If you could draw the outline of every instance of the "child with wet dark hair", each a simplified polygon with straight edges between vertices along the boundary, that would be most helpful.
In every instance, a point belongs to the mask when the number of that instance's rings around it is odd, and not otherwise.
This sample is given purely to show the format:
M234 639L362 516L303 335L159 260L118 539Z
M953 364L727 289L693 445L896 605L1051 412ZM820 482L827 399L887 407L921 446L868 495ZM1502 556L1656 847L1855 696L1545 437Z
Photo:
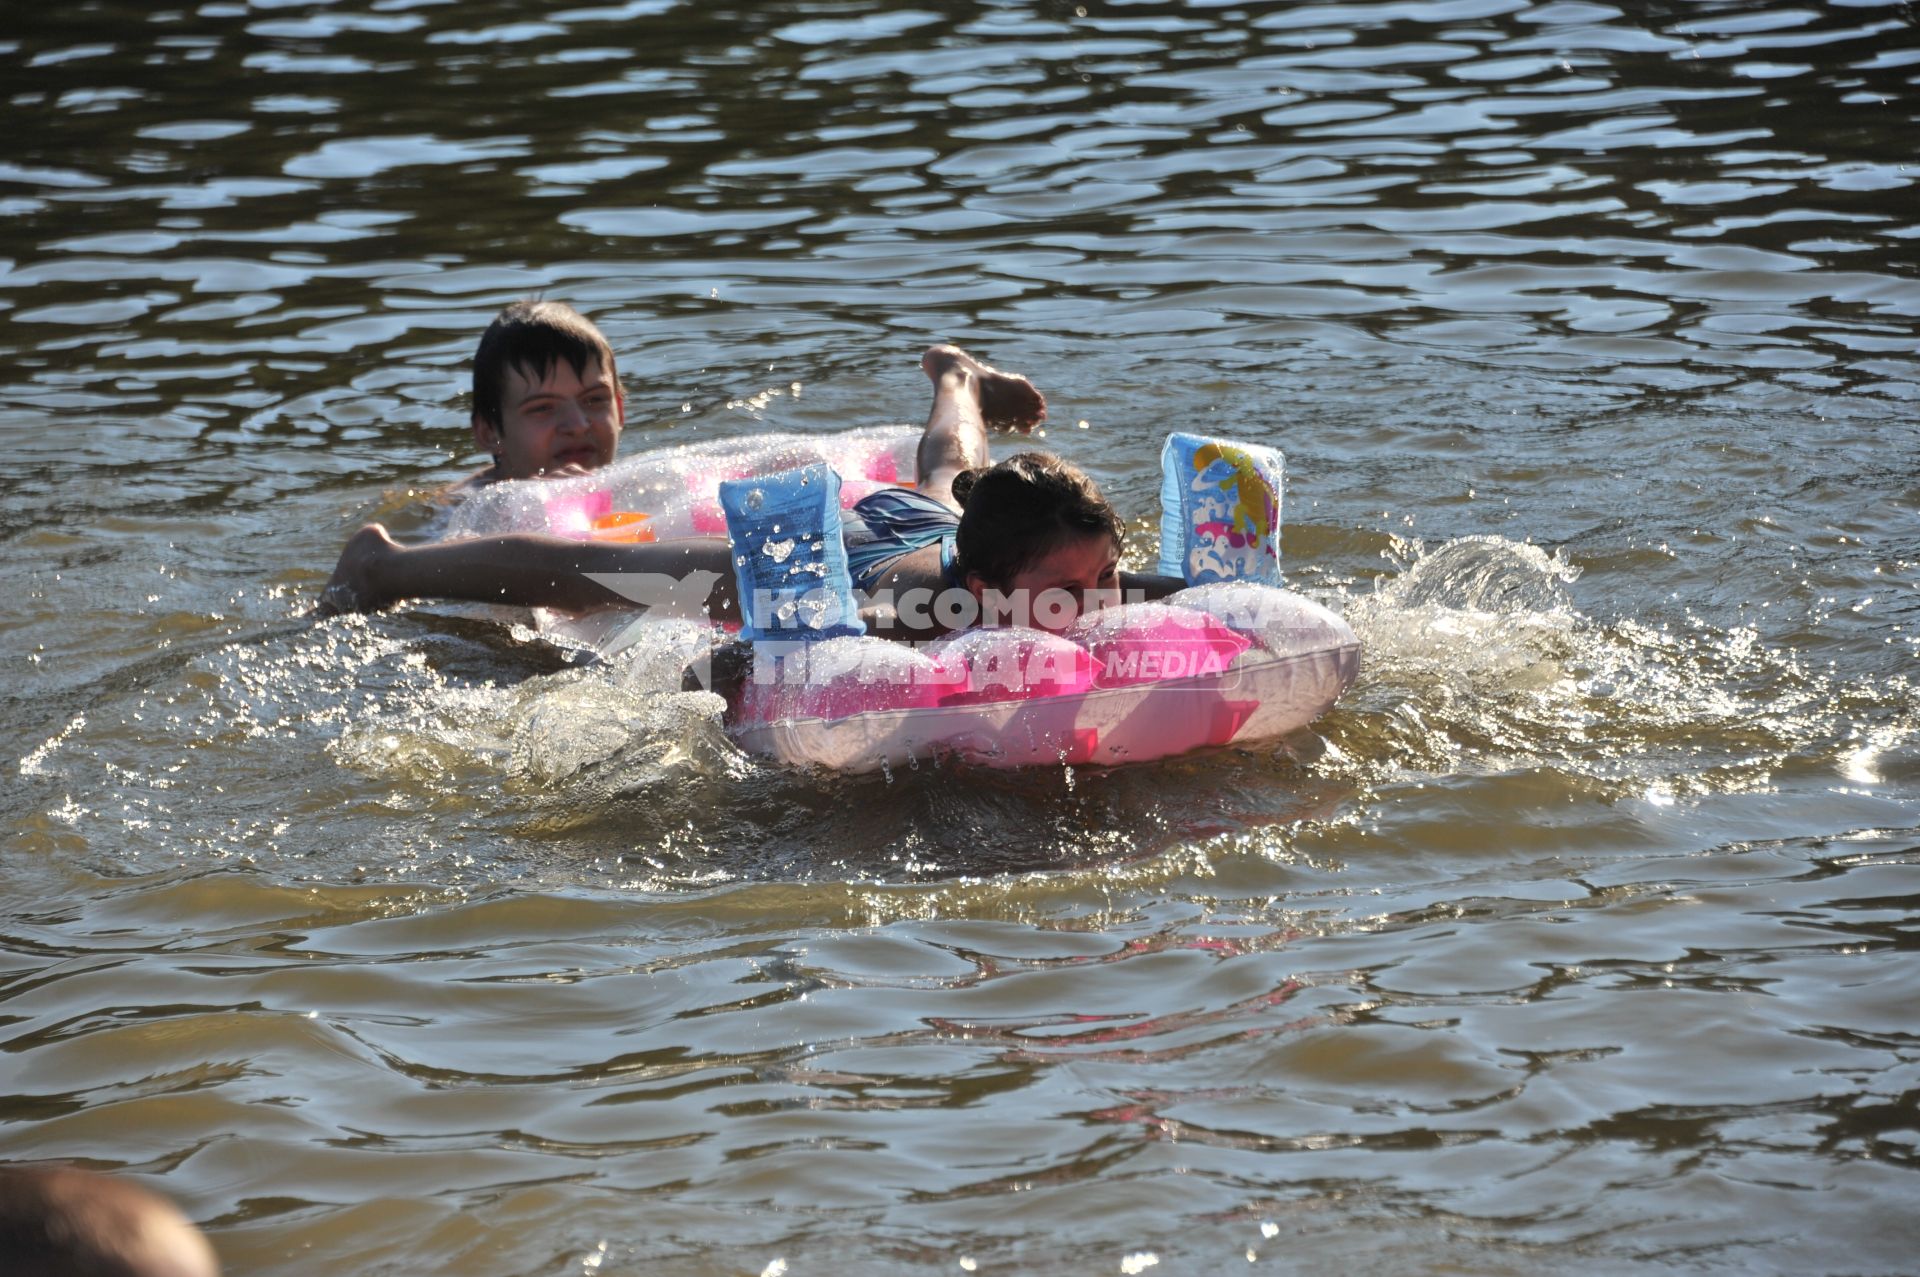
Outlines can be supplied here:
M484 332L474 358L471 426L476 445L494 458L492 464L467 480L468 486L518 479L571 476L597 469L613 461L624 420L624 399L611 346L597 326L562 302L528 298L505 307Z
M211 1246L189 1220L163 1198L126 1180L69 1168L40 1169L0 1168L0 1272L9 1277L218 1277L219 1266Z
M965 616L992 624L1011 623L1059 629L1076 616L1119 601L1122 522L1088 474L1048 452L1027 451L992 465L963 470L951 478L945 503L922 491L890 488L857 503L844 530L854 584L871 597L891 602L893 615L879 619L881 630L919 638ZM965 593L938 605L927 596L935 590ZM1149 582L1135 578L1134 588L1147 589Z
M956 533L956 559L961 578L976 595L988 590L1036 595L1052 589L1072 594L1078 612L1084 612L1117 602L1120 584L1118 566L1123 528L1119 517L1090 476L1059 457L1039 452L1023 452L988 468L963 472L953 483L953 495L963 509Z

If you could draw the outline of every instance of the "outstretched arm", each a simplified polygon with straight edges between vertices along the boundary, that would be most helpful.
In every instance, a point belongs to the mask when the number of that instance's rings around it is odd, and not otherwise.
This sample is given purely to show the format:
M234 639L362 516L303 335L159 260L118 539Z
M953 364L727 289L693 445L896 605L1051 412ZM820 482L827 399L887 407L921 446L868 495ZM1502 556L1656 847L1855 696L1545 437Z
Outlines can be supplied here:
M708 538L636 544L575 541L534 534L512 534L404 547L393 541L381 524L370 524L348 541L317 609L321 614L376 610L404 600L426 598L579 611L610 606L640 606L674 615L704 616L714 620L740 619L734 574L724 539Z
M1180 578L1152 573L1123 572L1119 573L1122 598L1132 598L1137 592L1149 601L1160 599L1187 587L1185 581Z

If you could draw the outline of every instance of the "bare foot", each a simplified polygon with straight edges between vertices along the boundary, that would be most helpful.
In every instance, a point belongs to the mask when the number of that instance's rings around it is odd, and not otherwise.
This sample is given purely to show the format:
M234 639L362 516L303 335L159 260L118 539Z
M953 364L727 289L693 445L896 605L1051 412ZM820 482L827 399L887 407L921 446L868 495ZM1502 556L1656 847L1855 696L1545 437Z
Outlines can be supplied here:
M343 549L332 576L315 609L318 615L329 616L345 612L376 611L394 601L382 593L375 584L381 566L391 554L400 553L400 548L380 523L373 523L364 527L352 536Z
M991 426L1028 432L1047 416L1044 395L1024 376L999 371L982 363L959 348L951 345L932 346L922 357L922 368L937 385L943 376L955 373L968 381L977 399L983 420Z

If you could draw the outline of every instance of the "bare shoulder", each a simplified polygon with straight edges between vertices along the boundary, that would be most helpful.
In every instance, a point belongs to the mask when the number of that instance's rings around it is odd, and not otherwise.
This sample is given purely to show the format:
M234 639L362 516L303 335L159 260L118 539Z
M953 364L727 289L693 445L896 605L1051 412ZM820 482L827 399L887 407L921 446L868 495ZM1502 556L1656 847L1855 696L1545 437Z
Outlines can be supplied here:
M886 593L896 594L915 589L936 589L943 585L941 546L936 542L908 552L893 561L876 581L871 592L876 596Z

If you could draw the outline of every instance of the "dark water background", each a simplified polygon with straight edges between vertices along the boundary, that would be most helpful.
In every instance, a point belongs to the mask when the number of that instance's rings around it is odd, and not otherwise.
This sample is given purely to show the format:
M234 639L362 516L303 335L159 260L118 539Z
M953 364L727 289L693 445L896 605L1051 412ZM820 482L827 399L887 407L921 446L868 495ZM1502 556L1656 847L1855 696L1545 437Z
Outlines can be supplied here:
M1920 211L1915 8L1895 3L942 3L214 3L7 5L0 19L0 584L0 731L0 1158L120 1169L182 1201L238 1274L1213 1273L1231 1271L1910 1273L1920 1250L1920 629ZM630 396L627 452L699 438L920 419L919 349L949 339L1036 376L1055 406L1047 440L1103 479L1148 551L1160 436L1187 427L1276 442L1290 460L1285 552L1293 584L1342 608L1369 644L1362 681L1309 743L1119 769L983 774L932 766L854 781L781 773L733 752L701 699L662 692L659 670L573 667L525 632L421 610L316 624L303 619L345 534L370 516L418 529L422 495L470 468L463 380L476 333L500 304L535 290L576 302L610 334Z

